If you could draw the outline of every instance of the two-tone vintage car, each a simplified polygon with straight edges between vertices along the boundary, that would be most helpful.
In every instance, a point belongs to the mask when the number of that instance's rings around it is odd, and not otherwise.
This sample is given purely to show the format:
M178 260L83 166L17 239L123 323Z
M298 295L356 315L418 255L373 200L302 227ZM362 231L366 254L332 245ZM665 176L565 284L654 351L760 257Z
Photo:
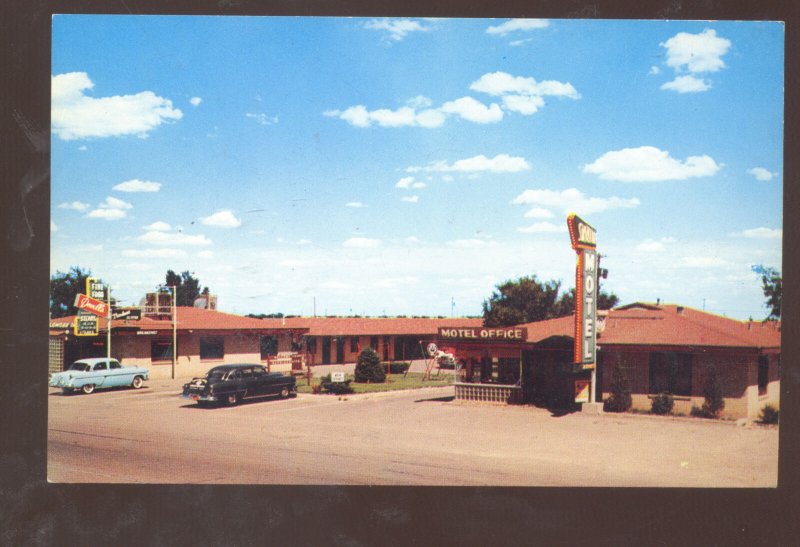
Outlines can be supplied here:
M195 378L183 386L182 397L194 400L201 405L216 403L227 405L235 405L245 399L269 396L279 396L283 398L296 395L297 389L295 378L278 372L268 372L264 366L256 364L228 364L215 367L209 370L205 378Z
M49 381L49 386L61 388L66 395L78 389L89 395L96 389L129 386L138 389L143 386L143 382L149 378L149 370L141 367L122 367L117 359L99 358L87 358L75 361L67 370L52 374Z

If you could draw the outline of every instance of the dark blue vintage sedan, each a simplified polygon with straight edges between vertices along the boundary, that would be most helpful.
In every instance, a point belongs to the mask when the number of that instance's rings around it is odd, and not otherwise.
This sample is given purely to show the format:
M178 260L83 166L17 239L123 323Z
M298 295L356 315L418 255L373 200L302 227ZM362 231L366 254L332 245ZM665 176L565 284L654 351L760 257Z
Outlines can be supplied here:
M218 403L224 405L235 405L245 399L269 396L279 396L283 398L296 395L297 389L295 377L276 372L268 372L264 366L256 364L228 364L218 366L209 370L205 378L195 378L183 386L182 397L191 399L202 405L212 403Z

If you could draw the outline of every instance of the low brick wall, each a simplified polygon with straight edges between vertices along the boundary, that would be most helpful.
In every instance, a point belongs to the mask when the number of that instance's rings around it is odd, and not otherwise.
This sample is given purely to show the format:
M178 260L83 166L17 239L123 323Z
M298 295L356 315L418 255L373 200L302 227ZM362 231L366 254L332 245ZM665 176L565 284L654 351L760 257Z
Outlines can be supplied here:
M455 400L461 400L474 401L507 404L517 404L521 402L522 398L522 390L519 386L513 385L491 384L455 383Z

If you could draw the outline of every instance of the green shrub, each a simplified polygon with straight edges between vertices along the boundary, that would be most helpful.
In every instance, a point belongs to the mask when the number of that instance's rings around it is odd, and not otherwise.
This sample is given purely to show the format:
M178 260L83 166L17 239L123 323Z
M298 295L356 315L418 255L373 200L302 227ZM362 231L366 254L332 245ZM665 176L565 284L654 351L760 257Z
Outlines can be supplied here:
M355 382L360 383L382 383L385 381L386 373L381 365L380 359L378 355L373 349L368 347L359 354L355 369Z
M705 418L709 417L704 409L700 407L696 406L692 406L690 413L691 416L694 417L701 418Z
M344 382L330 382L332 381L322 382L321 385L322 389L329 393L338 395L354 393L354 389L350 385L351 380L347 380Z
M387 363L385 362L380 364L385 372L389 371L393 374L405 374L410 367L410 363L406 362L397 362Z
M660 393L652 398L651 411L654 414L665 415L671 413L674 406L674 400L672 395L667 393Z
M771 405L767 403L761 411L759 421L764 424L779 424L779 409L777 409Z
M624 412L630 409L632 405L631 388L630 382L624 372L620 363L616 363L612 373L609 398L604 401L604 411L613 412Z
M720 376L716 369L712 367L709 371L709 374L703 390L704 398L704 402L702 406L702 410L708 418L717 418L726 405L723 396L723 384Z

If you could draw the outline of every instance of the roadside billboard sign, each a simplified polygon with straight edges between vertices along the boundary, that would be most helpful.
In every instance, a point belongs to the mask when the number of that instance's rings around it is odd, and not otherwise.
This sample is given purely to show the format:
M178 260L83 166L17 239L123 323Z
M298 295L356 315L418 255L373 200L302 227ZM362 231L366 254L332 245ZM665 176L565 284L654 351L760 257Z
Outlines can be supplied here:
M80 293L76 295L74 306L80 310L87 311L99 316L106 317L109 311L107 303L84 294Z
M86 294L91 297L97 300L108 301L107 295L107 291L106 286L102 283L96 278L88 277L86 280Z
M585 403L589 402L590 383L589 380L575 380L574 385L574 396L575 394L574 403Z
M112 320L124 320L126 321L133 320L137 321L141 319L141 308L116 308L112 307Z
M596 361L596 309L598 262L598 257L596 249L596 230L585 221L574 214L570 214L567 219L572 248L577 252L574 345L574 362L583 369L594 369Z
M98 317L92 313L83 310L79 310L73 325L75 336L98 336Z

